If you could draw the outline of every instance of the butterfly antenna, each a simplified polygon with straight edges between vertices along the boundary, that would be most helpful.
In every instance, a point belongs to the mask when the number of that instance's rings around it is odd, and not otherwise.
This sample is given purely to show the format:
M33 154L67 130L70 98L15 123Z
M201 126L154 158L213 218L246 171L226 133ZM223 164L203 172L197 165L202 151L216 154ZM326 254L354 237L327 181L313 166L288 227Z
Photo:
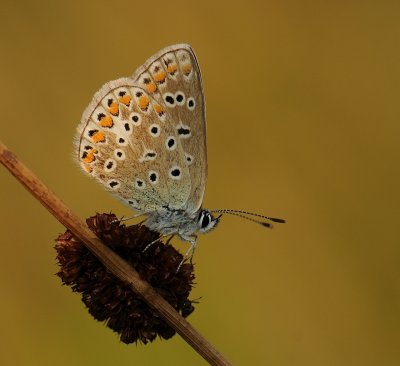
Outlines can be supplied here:
M238 216L249 219L251 221L262 223L261 221L251 219L243 215L248 215L258 217L272 221L278 223L283 223L287 222L283 219L270 217L263 215L255 213L239 210L224 209L220 210L213 210L209 212L213 213L230 214Z
M232 212L223 212L231 215L240 217L253 222L261 225L265 227L272 228L273 228L273 225L267 222L262 221L251 218L243 215L234 211L230 211ZM222 212L221 214L219 217L223 216L222 215ZM217 212L215 211L210 211L213 212Z

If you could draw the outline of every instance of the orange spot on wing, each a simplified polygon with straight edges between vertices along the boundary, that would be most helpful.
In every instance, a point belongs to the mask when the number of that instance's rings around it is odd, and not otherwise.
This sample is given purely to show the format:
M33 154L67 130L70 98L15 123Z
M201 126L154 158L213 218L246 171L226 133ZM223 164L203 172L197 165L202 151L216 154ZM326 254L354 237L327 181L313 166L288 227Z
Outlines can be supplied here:
M112 115L117 116L119 113L119 106L117 102L113 102L110 106L108 110Z
M156 113L161 114L164 112L163 108L158 104L154 104L153 107L156 112Z
M127 94L123 95L123 96L119 98L119 101L127 106L129 106L131 99L132 98L128 95Z
M85 164L84 163L84 168L87 173L92 173L93 169L94 168L89 165Z
M94 134L93 133L92 140L93 142L97 143L101 142L105 142L105 133L100 131L99 131Z
M143 95L139 97L138 102L139 107L143 110L146 110L148 107L150 100L146 95Z
M175 64L170 64L167 69L167 72L170 74L174 74L177 70L177 65Z
M190 73L192 69L192 68L191 64L184 64L182 67L182 71L184 74L184 75L188 76Z
M153 75L154 80L157 82L162 82L164 81L166 77L166 73L164 71L161 71L157 72L157 73Z
M147 87L146 88L149 93L151 93L155 92L157 88L155 84L152 82L151 82L145 86Z
M107 127L111 128L113 125L114 124L111 116L104 116L100 121L100 123L99 123L101 127Z
M82 161L87 164L88 164L92 163L95 159L94 152L93 150L90 150L90 152L84 152L82 156Z

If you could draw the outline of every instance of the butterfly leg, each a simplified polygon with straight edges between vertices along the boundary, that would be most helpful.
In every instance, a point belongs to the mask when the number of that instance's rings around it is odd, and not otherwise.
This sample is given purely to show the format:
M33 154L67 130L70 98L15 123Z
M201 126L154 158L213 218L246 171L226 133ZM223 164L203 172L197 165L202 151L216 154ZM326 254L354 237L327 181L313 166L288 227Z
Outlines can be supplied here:
M152 245L159 241L163 238L167 236L169 236L169 234L165 235L163 235L158 238L154 240L148 244L146 246L142 251L142 253L143 253L149 249ZM174 236L176 234L172 234L167 240L165 244L168 244Z
M167 240L165 243L165 245L169 244L172 239L175 235L176 234L172 234Z
M183 258L178 267L176 272L178 272L180 268L184 262L189 256L190 253L190 262L192 265L192 261L196 247L197 240L197 236L195 235L194 235L190 237L181 237L183 240L188 242L191 244L189 248L183 257Z
M111 222L114 223L120 223L131 220L132 219L145 215L145 213L140 213L136 214L132 216L126 218L122 217L121 219L116 219Z

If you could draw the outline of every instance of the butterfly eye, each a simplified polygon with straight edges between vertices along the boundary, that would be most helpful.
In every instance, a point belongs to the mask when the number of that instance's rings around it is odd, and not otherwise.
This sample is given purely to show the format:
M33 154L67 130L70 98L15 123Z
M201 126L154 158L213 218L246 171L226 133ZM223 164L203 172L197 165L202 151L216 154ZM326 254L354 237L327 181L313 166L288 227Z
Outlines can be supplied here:
M201 227L202 229L206 228L209 224L211 220L210 214L206 213L204 213L201 218Z
M200 214L198 222L199 231L204 233L209 231L215 227L218 222L218 219L214 218L208 211L204 210L200 212Z

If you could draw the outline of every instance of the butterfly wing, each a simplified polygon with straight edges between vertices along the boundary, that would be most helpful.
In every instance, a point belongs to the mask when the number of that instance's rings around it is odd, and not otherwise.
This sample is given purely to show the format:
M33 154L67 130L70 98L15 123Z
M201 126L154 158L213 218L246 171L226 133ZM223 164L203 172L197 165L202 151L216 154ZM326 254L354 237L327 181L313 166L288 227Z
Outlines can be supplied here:
M156 99L158 103L167 107L168 114L166 123L171 124L183 152L184 160L189 171L191 186L190 194L183 208L190 212L195 212L200 208L202 203L206 184L207 170L206 124L205 115L205 101L201 73L198 62L193 50L189 45L181 44L165 48L151 58L140 68L135 72L134 77L140 86L152 92L152 97Z
M152 57L129 78L124 78L106 83L95 95L92 101L85 111L78 129L76 144L81 165L84 170L126 203L139 211L150 212L158 209L163 206L173 209L193 209L200 206L205 184L206 160L196 164L206 154L205 143L204 100L201 90L201 77L193 51L186 44L168 47ZM198 177L198 166L205 178L195 178L192 186L192 176ZM204 128L204 132L193 131L199 125ZM195 189L196 181L202 182L202 188ZM200 143L200 149L195 152L196 140ZM195 142L186 144L181 141L191 139ZM200 114L202 118L199 124L197 119ZM188 123L195 120L195 124Z

